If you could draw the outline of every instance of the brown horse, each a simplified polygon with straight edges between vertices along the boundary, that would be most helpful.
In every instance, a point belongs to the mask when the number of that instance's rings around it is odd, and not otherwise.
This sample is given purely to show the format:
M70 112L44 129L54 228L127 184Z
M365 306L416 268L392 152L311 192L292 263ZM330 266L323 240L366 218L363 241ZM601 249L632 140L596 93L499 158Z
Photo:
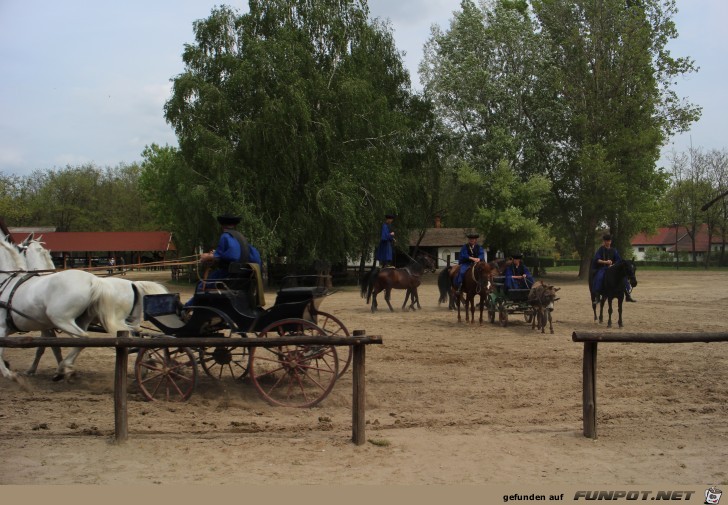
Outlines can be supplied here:
M465 272L462 283L462 295L464 295L464 301L466 321L474 325L475 305L475 297L477 294L480 298L479 304L480 312L480 317L479 321L482 326L483 320L483 312L485 302L492 288L492 280L494 273L492 265L484 262L480 262L472 266ZM458 313L458 322L461 322L460 308L462 297L455 296ZM453 284L453 293L455 293L455 289Z
M376 312L378 305L376 296L382 291L385 291L385 300L391 312L395 311L390 302L391 293L392 289L404 289L408 291L402 309L404 310L407 303L407 299L411 296L411 303L408 310L416 310L415 304L419 307L419 299L417 289L421 283L421 277L423 269L421 264L415 262L404 268L390 268L374 269L370 272L369 279L367 283L367 303L371 302L371 311ZM364 288L362 285L362 293Z

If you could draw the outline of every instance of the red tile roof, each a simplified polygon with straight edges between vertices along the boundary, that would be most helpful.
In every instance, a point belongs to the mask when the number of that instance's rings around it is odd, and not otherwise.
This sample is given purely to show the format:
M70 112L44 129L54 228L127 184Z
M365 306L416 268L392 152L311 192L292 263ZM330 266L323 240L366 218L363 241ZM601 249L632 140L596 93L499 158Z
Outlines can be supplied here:
M132 252L155 251L176 251L171 232L157 231L154 232L52 232L36 234L34 238L40 238L46 249L56 252ZM29 233L11 233L13 239L16 243L20 243L27 237Z
M641 233L633 237L631 241L631 246L663 246L667 248L667 251L674 251L676 240L675 227L665 227L658 229L654 235L648 235ZM685 226L679 226L677 233L677 241L678 251L692 251L692 240ZM695 241L695 252L704 252L708 250L708 241L707 224L702 224L698 229ZM715 233L712 237L712 244L721 244L723 238Z

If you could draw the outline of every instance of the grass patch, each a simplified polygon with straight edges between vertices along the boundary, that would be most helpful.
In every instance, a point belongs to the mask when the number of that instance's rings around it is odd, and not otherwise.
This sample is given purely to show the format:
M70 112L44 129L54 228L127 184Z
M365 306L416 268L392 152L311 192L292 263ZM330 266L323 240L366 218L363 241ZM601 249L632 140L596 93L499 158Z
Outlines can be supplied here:
M373 445L380 447L387 447L391 445L391 444L388 440L384 439L368 439L369 440L367 441Z

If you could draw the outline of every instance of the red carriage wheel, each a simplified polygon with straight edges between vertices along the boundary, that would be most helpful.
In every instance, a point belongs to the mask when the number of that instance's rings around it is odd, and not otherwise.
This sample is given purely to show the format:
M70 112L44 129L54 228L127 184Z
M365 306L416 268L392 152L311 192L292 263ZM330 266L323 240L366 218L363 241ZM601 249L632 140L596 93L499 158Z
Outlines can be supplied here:
M292 407L311 407L322 401L331 391L338 376L338 358L335 346L317 345L285 345L268 348L264 347L255 347L250 349L249 376L261 396L272 405ZM259 333L259 337L273 337L299 335L326 335L325 331L318 326L303 319L284 319L271 324Z
M197 377L196 363L192 351L187 348L144 348L139 350L135 364L135 376L139 387L144 397L149 400L184 401L190 397L194 388Z
M338 336L350 336L349 331L339 319L328 313L320 311L316 313L316 324L325 331L327 335ZM339 366L339 371L338 376L341 377L347 370L350 365L352 358L352 346L338 346L337 351Z

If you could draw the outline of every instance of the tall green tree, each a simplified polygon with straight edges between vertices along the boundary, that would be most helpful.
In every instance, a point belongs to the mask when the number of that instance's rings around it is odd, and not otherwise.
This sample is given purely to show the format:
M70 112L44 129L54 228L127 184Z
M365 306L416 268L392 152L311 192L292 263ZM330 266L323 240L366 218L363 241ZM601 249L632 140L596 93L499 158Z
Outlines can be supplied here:
M582 259L580 275L585 273L596 245L595 231L604 226L612 231L618 249L627 250L630 236L641 229L653 227L658 213L658 199L666 188L667 174L656 168L660 147L673 133L685 130L699 115L699 108L677 98L672 86L677 76L696 70L689 58L672 58L665 45L678 35L672 18L676 10L673 0L533 0L533 6L540 27L545 66L539 74L539 94L545 108L557 112L552 122L534 113L534 127L544 127L542 140L556 204L558 225L563 233L571 237L573 246Z
M209 18L194 23L195 43L184 47L185 71L174 79L173 94L165 106L165 117L175 130L183 163L172 164L182 177L194 174L196 223L207 224L199 238L210 241L215 232L214 215L222 211L243 214L242 229L268 257L285 256L289 262L305 262L318 258L335 261L360 254L368 243L373 247L374 233L384 212L398 212L403 193L403 151L411 125L407 122L410 103L409 78L388 26L369 19L365 0L249 0L249 12L241 15L226 6L214 9ZM188 185L170 185L170 191L184 190ZM146 180L153 177L152 165L147 166ZM172 198L187 198L182 192Z

